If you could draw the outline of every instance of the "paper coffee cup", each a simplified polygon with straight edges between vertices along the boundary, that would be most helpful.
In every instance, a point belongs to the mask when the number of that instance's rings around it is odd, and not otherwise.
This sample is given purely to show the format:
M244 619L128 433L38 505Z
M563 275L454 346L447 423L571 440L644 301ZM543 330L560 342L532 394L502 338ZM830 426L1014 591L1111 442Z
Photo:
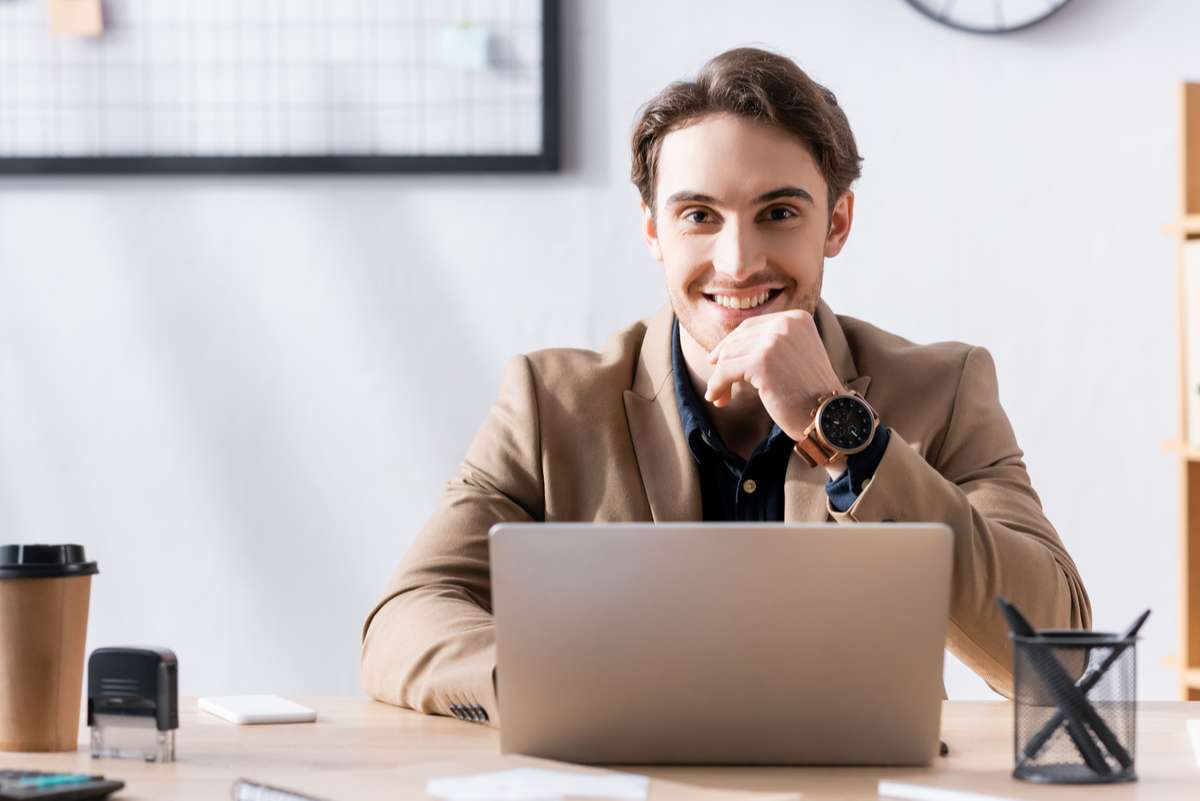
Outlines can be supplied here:
M77 545L0 545L0 737L0 751L71 751L77 748L82 694L82 683L91 576L98 572L95 562L87 562L83 546Z

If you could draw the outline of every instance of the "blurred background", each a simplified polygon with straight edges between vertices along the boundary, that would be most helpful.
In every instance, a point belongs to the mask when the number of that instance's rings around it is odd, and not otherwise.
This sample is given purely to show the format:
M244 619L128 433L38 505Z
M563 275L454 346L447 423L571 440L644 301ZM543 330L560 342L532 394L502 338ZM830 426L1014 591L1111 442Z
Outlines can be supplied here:
M751 44L784 53L837 94L865 158L849 245L826 265L825 298L836 312L860 317L916 341L959 340L987 347L996 359L1002 396L1044 506L1084 575L1099 629L1121 629L1148 605L1155 613L1143 632L1139 679L1143 698L1179 697L1179 461L1162 444L1179 437L1175 245L1160 229L1179 217L1179 82L1200 73L1200 5L1186 1L1076 0L1033 28L1005 35L974 35L938 24L902 0L741 2L562 0L559 9L559 170L550 172L433 174L0 175L0 541L84 543L102 571L94 581L88 646L160 643L177 651L183 693L357 694L360 625L458 463L494 397L503 364L514 353L552 346L600 347L608 335L665 303L663 278L640 238L636 192L629 180L629 131L640 103L726 48ZM0 108L0 118L18 112L15 35L4 36L4 14L33 0L0 0ZM950 697L994 697L972 673L947 659ZM479 1L416 4L438 18L490 11ZM262 1L263 14L285 14L284 3Z

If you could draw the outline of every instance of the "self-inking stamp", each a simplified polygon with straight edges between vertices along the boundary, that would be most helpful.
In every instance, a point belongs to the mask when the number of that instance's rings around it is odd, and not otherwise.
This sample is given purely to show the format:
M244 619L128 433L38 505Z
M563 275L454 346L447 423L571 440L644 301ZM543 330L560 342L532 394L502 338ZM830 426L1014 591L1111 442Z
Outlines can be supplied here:
M111 647L95 649L88 661L88 718L92 758L117 757L139 759L149 762L170 762L175 760L175 732L178 727L178 690L177 659L170 649Z

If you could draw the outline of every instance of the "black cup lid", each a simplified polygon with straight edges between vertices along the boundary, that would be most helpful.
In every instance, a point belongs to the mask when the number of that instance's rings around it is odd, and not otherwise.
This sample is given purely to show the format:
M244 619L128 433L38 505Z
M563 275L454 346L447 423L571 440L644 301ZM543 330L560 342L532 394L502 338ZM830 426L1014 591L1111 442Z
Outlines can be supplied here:
M58 577L91 575L99 573L96 562L86 560L84 546L75 544L30 544L26 545L0 545L0 578Z

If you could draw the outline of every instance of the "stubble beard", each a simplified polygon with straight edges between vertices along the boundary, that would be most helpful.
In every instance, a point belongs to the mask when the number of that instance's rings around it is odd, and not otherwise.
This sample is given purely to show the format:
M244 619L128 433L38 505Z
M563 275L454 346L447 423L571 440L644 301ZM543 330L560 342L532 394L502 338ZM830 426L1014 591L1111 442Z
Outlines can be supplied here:
M719 324L701 319L704 315L696 309L701 304L710 304L699 292L681 298L676 290L668 288L669 300L681 326L691 338L707 351L713 350L730 331ZM823 280L823 267L815 282L807 287L797 289L798 294L792 298L786 307L773 309L773 313L789 309L801 309L814 316L820 299Z

